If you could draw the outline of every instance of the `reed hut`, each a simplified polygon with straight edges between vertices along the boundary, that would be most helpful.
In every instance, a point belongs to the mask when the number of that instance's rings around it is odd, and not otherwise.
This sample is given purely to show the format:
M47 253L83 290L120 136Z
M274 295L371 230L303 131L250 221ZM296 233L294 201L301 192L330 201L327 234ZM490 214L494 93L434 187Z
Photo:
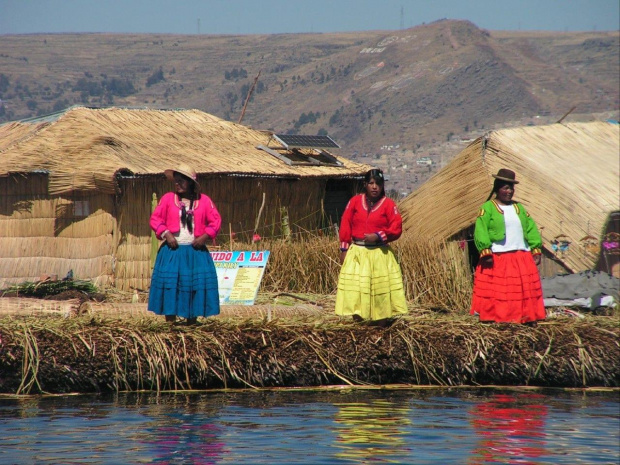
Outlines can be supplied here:
M477 261L477 252L472 242L473 228L479 207L487 198L492 188L494 175L501 167L515 170L519 182L514 198L523 203L536 222L542 232L544 253L541 273L546 276L561 272L576 272L595 269L618 274L617 263L609 260L609 251L601 248L605 240L613 235L611 218L617 218L620 195L619 176L620 126L607 122L589 122L513 128L490 132L472 142L444 168L401 203L405 235L462 241L467 244L471 261ZM595 239L585 243L582 239L589 236Z
M264 238L282 235L282 221L293 230L313 230L338 221L348 199L356 190L364 172L371 168L320 149L295 149L278 144L272 133L248 128L197 110L97 109L76 107L49 118L0 126L0 289L19 282L36 280L43 275L57 275L60 279L71 270L77 279L93 279L96 284L127 290L131 288L148 289L150 279L153 242L148 221L154 202L174 186L164 176L163 171L184 162L195 168L204 191L214 200L223 218L223 227L217 243L225 245L231 238L250 239L255 231Z

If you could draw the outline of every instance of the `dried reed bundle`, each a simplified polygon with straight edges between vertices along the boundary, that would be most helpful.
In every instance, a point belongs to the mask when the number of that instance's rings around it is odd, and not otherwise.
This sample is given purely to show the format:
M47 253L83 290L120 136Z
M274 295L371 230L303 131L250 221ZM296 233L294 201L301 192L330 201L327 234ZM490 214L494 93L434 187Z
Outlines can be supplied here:
M269 292L294 292L320 294L329 294L335 291L340 265L338 258L338 246L335 238L320 237L308 234L289 242L285 240L266 241L260 245L271 252L262 285L262 290Z
M444 311L453 312L464 312L469 310L472 291L472 275L469 269L466 253L456 242L447 242L436 239L420 240L407 236L395 243L395 250L401 266L407 296L415 307L440 308Z
M48 300L32 298L12 297L4 297L0 299L0 315L28 316L39 315L52 315L64 317L70 317L78 315L78 311L80 306L80 299L56 300Z
M238 305L225 305L220 307L220 314L212 318L225 319L229 318L236 319L256 319L269 321L280 318L292 319L301 318L323 318L326 314L326 310L316 305L299 304L294 306L278 305L274 303L270 305L254 305L250 306ZM81 304L74 314L87 314L101 318L142 318L146 317L157 318L163 318L148 311L146 303L106 302L95 302L89 301Z

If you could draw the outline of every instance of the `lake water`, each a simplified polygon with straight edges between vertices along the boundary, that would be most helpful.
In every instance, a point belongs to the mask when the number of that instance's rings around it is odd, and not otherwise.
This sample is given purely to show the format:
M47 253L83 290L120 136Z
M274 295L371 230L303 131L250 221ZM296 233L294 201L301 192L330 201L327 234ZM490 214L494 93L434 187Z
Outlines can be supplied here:
M0 464L10 464L235 464L443 464L618 464L620 460L620 404L618 391L608 392L545 390L437 389L414 390L266 391L175 393L132 393L112 395L47 396L22 398L0 397Z

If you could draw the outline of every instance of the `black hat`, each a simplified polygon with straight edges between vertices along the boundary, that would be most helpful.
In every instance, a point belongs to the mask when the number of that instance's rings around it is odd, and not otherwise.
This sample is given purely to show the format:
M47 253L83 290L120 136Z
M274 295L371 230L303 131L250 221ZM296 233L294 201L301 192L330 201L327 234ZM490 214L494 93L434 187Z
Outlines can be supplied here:
M500 180L509 182L514 184L518 184L519 182L520 181L516 181L516 177L515 172L507 169L501 168L503 169L499 169L498 173L495 175L491 175L495 178Z

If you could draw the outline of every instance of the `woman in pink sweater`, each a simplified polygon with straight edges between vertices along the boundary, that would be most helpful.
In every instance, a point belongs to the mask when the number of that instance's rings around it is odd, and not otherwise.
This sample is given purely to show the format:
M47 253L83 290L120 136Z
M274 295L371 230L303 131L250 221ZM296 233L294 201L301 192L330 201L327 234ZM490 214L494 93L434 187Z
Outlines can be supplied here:
M214 240L218 233L221 225L221 217L215 206L209 197L201 193L195 170L186 165L179 165L179 167L165 171L166 176L175 183L175 192L166 193L161 199L150 218L150 226L158 238L164 241L159 250L153 271L149 296L148 309L156 314L165 316L166 321L175 322L177 317L185 318L188 324L196 324L198 317L205 317L220 314L217 277L214 264L206 244Z

